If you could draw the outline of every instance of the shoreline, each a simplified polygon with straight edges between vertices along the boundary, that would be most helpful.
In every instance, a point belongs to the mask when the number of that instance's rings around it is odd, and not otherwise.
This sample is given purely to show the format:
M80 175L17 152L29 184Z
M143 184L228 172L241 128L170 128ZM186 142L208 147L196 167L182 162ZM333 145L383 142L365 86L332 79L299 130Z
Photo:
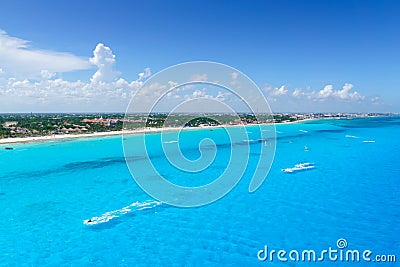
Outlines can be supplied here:
M103 137L123 135L129 135L149 133L169 132L173 131L186 130L214 129L228 127L240 127L255 126L272 125L270 124L265 123L261 124L249 124L227 125L210 126L196 127L190 127L186 128L176 127L154 128L150 127L145 129L125 130L118 131L102 132L98 132L87 134L74 134L52 135L43 136L27 137L20 137L4 138L0 139L0 145L15 144L20 144L38 142L54 141L59 140L71 139L86 138ZM275 123L275 125L295 124L314 120L318 119L305 119L291 122L279 123Z
M175 128L169 127L171 128L163 128L163 130L156 128L141 129L133 130L125 130L117 131L101 132L78 134L74 134L52 135L41 136L29 137L24 137L4 138L0 139L0 145L11 144L17 144L37 142L42 142L59 140L70 139L88 138L101 137L116 136L126 134L136 134L151 133L155 133L163 131L172 131L181 129L179 128Z

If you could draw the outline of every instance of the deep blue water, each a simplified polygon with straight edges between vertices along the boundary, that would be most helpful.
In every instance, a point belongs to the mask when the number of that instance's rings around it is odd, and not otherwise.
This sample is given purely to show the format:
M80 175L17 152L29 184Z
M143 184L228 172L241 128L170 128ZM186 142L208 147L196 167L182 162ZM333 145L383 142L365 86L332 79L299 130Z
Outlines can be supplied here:
M131 177L123 155L121 137L92 138L13 145L14 150L6 150L0 145L0 266L63 266L218 266L223 265L240 266L310 266L310 262L281 262L277 260L262 262L257 259L257 252L266 245L272 250L312 249L320 251L329 247L337 249L336 242L340 237L348 241L348 249L371 250L374 254L395 254L400 262L400 127L400 118L392 117L345 120L326 120L277 126L277 145L275 159L267 179L255 193L248 193L249 182L257 164L257 146L263 146L262 142L251 143L251 156L245 175L231 192L217 202L199 208L179 208L163 204L145 210L137 209L101 224L90 226L83 224L83 220L118 210L135 202L144 203L151 198L142 191ZM171 167L156 145L148 148L153 163L167 179L180 185L193 186L209 183L224 170L229 150L224 134L218 130L185 131L185 140L192 140L182 145L184 156L194 159L199 156L197 140L206 137L215 138L218 153L211 167L197 174L189 175ZM315 169L289 174L280 170L304 162L314 162ZM344 266L366 266L367 262L355 263L340 263L326 260L319 265ZM247 127L251 139L258 140L257 132ZM381 263L380 266L397 266L393 263ZM142 160L139 155L134 160Z

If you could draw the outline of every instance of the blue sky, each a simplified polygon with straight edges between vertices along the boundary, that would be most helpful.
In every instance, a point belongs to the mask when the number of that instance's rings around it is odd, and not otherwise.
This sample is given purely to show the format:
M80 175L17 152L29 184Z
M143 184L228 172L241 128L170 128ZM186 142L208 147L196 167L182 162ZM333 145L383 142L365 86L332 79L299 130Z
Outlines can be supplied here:
M273 111L400 111L400 15L400 2L396 1L220 1L20 1L2 1L0 12L0 91L0 112L31 111L123 111L129 98L131 91L135 91L148 76L174 64L196 60L203 60L219 62L229 65L245 73L266 93ZM116 87L123 89L118 94L126 93L120 102L117 94L111 103L92 103L93 98L110 97ZM99 71L99 61L105 54L111 57L113 62L106 68ZM95 87L93 77L97 71L97 81L103 81L108 84ZM98 59L93 53L98 46ZM21 50L33 52L18 54ZM138 72L147 74L138 78ZM16 44L9 42L17 38Z

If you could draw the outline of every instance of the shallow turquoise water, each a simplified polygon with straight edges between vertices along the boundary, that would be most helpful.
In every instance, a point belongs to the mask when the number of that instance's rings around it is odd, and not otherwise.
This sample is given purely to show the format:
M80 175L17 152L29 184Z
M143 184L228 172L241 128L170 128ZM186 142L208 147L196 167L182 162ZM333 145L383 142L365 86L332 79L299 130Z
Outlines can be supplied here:
M400 232L400 123L400 118L371 118L349 120L328 120L277 126L277 147L274 164L264 184L254 193L248 194L248 185L257 163L257 148L262 142L252 142L250 162L243 178L229 194L215 203L197 208L178 208L162 204L143 210L134 210L104 223L92 226L84 225L83 220L112 211L116 211L136 201L143 202L152 199L140 189L131 177L124 158L121 137L109 137L14 145L11 151L0 147L0 266L26 265L73 266L97 265L138 266L199 266L236 265L251 266L262 265L309 266L311 263L269 261L260 263L256 253L266 245L272 249L299 250L308 249L321 250L336 246L338 238L346 238L349 248L363 250L368 249L377 254L396 254L399 262ZM193 140L199 140L205 136L213 138L218 145L218 154L212 166L199 174L189 175L169 166L156 144L149 148L152 161L169 180L183 185L192 186L208 183L224 170L229 152L224 134L219 132L187 131L185 140L192 140L182 145L184 155L193 159L199 156L198 145ZM313 162L316 169L290 174L284 173L280 170L302 162ZM257 132L248 127L252 139L257 140ZM320 264L337 266L342 264L326 261ZM365 263L345 263L345 265L365 265ZM393 262L382 266L396 266Z

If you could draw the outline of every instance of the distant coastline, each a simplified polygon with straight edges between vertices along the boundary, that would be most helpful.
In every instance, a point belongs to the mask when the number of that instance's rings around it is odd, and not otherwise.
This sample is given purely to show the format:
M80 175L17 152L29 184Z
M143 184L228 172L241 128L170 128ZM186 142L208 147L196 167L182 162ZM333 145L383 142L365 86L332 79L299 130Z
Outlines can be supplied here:
M90 138L95 137L99 137L116 136L125 134L132 135L137 134L154 133L175 131L184 130L194 130L209 129L231 127L238 127L271 125L267 123L263 123L261 124L248 124L226 125L209 126L195 127L170 127L156 128L148 127L140 129L131 130L113 131L105 132L101 132L82 134L73 134L51 135L31 137L18 137L4 138L0 139L0 145L12 144L25 143L40 142L62 140L67 139ZM304 119L290 122L274 123L277 124L288 124L301 123L319 119Z

